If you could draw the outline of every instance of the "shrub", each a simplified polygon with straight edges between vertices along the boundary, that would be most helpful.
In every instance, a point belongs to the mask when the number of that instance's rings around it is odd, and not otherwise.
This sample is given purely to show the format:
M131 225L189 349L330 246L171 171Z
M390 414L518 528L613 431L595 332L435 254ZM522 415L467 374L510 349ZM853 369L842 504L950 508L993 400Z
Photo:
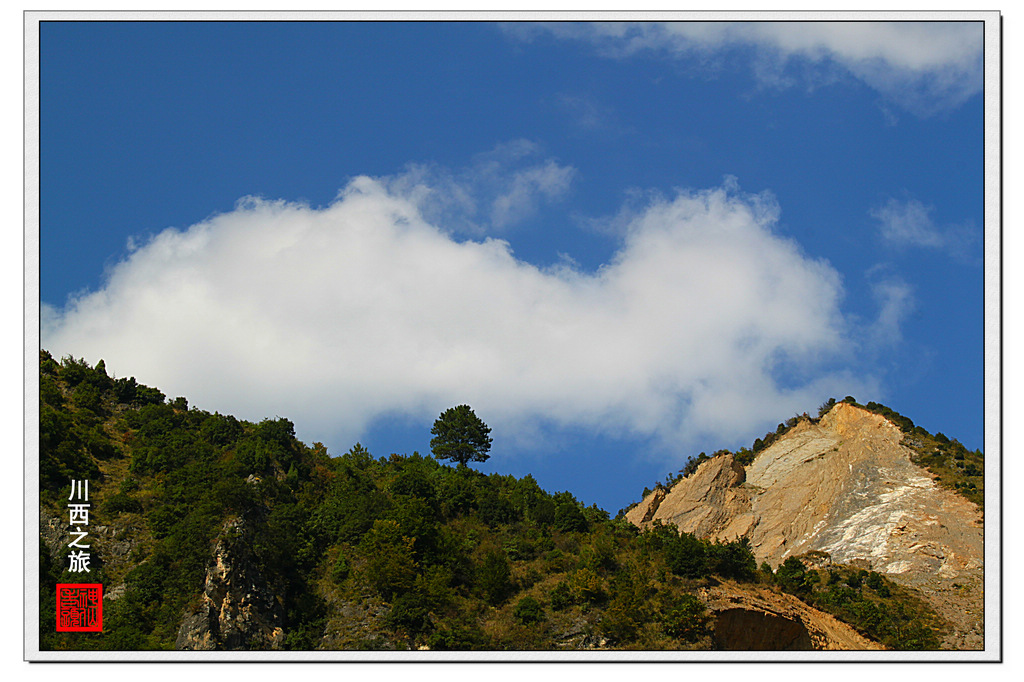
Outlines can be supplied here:
M823 417L827 413L829 412L836 403L835 398L829 398L826 402L822 404L819 408L818 414L819 418Z
M563 581L554 586L549 594L549 601L552 609L559 611L563 610L572 606L573 602L567 583Z
M554 512L554 527L564 532L582 532L587 530L588 524L586 518L575 501L563 500L556 504Z
M752 580L756 577L757 565L748 540L744 539L723 544L714 544L709 546L707 552L709 567L712 573L742 581Z
M511 575L511 571L505 553L496 551L490 551L485 555L484 559L477 572L477 583L484 595L486 601L493 606L497 606L506 600L515 590Z
M348 577L350 573L350 566L343 551L339 551L338 555L334 563L331 573L331 578L335 583L340 584L344 582Z
M515 606L513 612L513 616L520 624L525 625L540 622L546 619L543 608L539 601L534 598L529 596L525 596L518 601Z
M663 630L667 635L689 642L695 642L710 633L710 624L711 618L705 605L696 596L689 594L682 594L663 613L661 622Z
M406 631L411 637L426 630L429 621L429 610L423 602L422 596L414 593L409 592L396 597L386 618L387 625L393 629Z
M123 491L119 491L105 500L103 507L109 513L127 512L128 513L141 513L143 509L141 502L129 494Z
M665 544L665 556L669 569L675 574L688 578L698 578L706 576L709 572L708 565L708 559L705 544L691 534L683 533Z
M615 643L624 643L636 640L644 624L650 622L653 615L649 597L655 591L652 587L646 567L638 564L631 564L627 569L620 571L612 578L609 590L610 595L609 604L599 622L601 632Z
M586 604L604 601L605 595L601 578L590 568L581 568L570 575L567 581L567 585L571 600L577 604Z
M419 568L413 557L413 539L402 536L398 525L394 520L377 520L370 531L364 537L361 544L368 557L365 573L372 586L386 599L391 599L410 590L413 586Z
M807 572L802 562L795 557L791 556L779 567L775 574L775 581L784 591L799 595L809 593L811 586L811 582L808 578Z
M456 623L447 623L427 636L426 645L433 650L477 650L486 648L488 644L486 636L479 628L472 624Z

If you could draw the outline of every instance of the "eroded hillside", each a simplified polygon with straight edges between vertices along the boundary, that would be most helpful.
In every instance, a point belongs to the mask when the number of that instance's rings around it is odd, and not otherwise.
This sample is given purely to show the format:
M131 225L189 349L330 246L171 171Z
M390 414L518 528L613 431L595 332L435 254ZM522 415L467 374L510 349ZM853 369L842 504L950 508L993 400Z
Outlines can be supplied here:
M983 565L983 516L975 504L936 483L933 474L913 463L915 451L903 444L903 432L885 417L846 403L838 403L818 421L804 420L764 450L745 469L729 454L704 461L693 475L681 480L669 490L656 490L626 514L630 521L643 528L659 520L699 537L727 541L747 538L758 561L778 566L788 558L814 551L827 553L833 562L866 568L920 590L952 624L944 645L954 649L982 647Z

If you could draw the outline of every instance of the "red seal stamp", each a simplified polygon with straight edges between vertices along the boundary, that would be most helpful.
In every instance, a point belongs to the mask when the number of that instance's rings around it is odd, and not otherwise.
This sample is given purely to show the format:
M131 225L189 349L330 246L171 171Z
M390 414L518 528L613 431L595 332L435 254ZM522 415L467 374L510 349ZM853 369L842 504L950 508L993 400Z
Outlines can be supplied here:
M102 632L102 584L56 584L56 632Z

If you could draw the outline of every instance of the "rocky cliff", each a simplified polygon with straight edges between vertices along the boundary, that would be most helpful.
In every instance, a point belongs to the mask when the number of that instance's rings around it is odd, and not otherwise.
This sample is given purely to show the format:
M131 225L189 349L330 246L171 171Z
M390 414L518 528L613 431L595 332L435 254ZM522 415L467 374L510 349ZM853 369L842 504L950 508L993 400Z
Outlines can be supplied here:
M743 468L730 454L714 457L667 491L655 491L627 513L627 520L642 527L661 520L700 537L722 540L748 539L757 559L778 567L787 557L818 551L827 553L834 562L870 568L906 585L918 588L953 625L945 645L954 648L974 648L982 646L983 564L983 518L976 505L935 483L930 473L912 462L913 452L902 443L903 433L883 416L840 402L816 423L806 419L759 454L749 467Z
M217 540L207 570L203 593L199 603L185 615L178 633L174 648L181 650L237 650L242 649L279 650L284 640L281 606L258 567L244 548L244 542L232 542L244 533L244 522L234 519L226 523L220 536Z

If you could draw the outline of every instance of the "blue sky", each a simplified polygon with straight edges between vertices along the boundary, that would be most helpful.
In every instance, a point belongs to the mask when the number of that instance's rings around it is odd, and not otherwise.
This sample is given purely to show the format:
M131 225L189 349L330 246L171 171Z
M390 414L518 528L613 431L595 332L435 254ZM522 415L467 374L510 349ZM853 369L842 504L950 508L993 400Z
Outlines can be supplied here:
M445 407L468 402L494 430L492 458L482 469L524 475L615 512L697 452L747 445L777 424L834 396L881 402L976 449L983 443L983 113L980 24L709 24L283 23L52 22L40 28L40 284L42 345L58 355L75 355L189 400L198 407L251 419L286 415L306 442L322 441L337 455L360 441L376 455L429 450L429 425Z

